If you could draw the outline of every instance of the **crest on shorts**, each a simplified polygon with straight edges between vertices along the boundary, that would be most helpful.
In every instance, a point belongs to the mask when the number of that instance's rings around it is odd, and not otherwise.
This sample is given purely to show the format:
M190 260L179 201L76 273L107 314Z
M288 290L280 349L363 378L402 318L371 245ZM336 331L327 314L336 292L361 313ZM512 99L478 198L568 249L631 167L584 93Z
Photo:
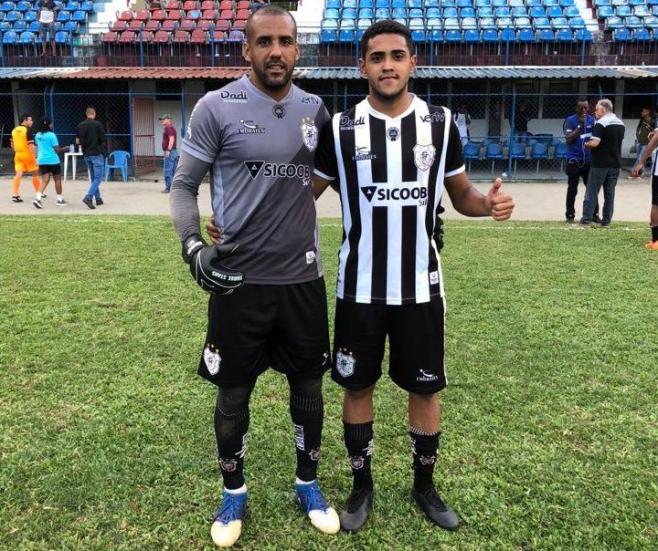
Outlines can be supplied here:
M212 345L207 345L204 350L203 355L204 362L209 373L213 376L218 374L220 367L221 361L221 357L218 351L213 349Z
M413 149L414 155L414 162L417 168L422 171L427 171L431 167L434 162L436 151L435 147L431 144L425 145L416 144Z
M303 141L304 144L309 151L312 152L317 148L319 135L317 127L314 120L308 117L304 117L302 120L300 125Z
M340 349L336 355L336 369L341 376L346 378L352 376L354 373L355 365L356 361L352 353L344 349Z

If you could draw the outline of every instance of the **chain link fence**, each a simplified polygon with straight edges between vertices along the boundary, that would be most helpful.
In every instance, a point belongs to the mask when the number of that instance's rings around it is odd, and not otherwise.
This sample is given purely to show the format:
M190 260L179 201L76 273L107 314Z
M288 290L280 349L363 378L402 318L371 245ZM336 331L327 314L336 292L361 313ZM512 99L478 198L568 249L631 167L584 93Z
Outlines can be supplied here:
M597 100L606 97L614 103L616 114L626 123L626 135L621 153L628 167L637 157L636 129L642 108L650 109L653 117L658 103L658 81L651 79L622 80L602 79L585 81L567 79L514 81L478 80L417 80L410 82L413 92L430 103L449 107L453 112L464 115L463 144L467 153L465 160L474 179L488 179L493 174L505 173L508 180L561 179L568 154L565 149L564 124L566 117L575 114L577 100L588 100L592 112ZM171 115L175 127L181 137L195 103L208 91L222 87L227 82L215 81L188 83L165 81L134 83L77 81L21 82L19 89L0 88L0 159L4 175L13 171L12 152L9 146L9 136L21 113L31 113L35 122L35 131L44 115L52 118L54 130L62 145L74 143L76 125L84 119L84 109L91 104L96 108L97 118L106 128L108 151L125 150L131 154L130 175L139 178L158 176L162 165L162 128L158 117L166 113ZM347 110L363 99L368 93L366 80L325 81L304 79L297 82L303 89L319 95L331 113Z

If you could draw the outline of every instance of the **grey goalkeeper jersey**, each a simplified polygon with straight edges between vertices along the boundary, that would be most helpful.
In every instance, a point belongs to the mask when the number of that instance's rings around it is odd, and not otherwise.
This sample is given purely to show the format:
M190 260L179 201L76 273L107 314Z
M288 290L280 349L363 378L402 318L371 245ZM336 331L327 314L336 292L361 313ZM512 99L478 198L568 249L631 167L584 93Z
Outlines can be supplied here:
M224 241L240 244L237 253L224 262L228 267L244 272L247 283L270 284L291 284L314 280L322 275L315 206L312 188L314 153L318 143L319 129L330 119L325 106L317 96L305 92L293 85L287 97L279 102L259 91L246 76L220 89L206 94L194 107L182 147L184 153L211 165L211 183L212 205L217 225L223 229Z

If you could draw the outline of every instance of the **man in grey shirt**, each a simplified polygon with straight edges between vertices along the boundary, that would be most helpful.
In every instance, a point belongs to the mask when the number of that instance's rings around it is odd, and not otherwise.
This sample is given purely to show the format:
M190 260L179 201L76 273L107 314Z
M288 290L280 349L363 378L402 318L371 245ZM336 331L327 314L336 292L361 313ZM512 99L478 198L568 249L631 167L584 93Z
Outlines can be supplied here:
M319 129L330 118L319 97L305 93L289 81L299 55L295 22L289 12L272 4L255 12L247 22L244 55L251 65L251 75L205 95L194 108L182 147L182 153L171 191L170 203L173 221L183 245L183 256L199 286L211 291L206 342L197 373L219 387L214 420L220 470L224 481L224 498L210 531L217 546L231 546L240 537L247 495L243 471L246 438L249 422L249 399L258 376L270 366L286 375L290 386L290 404L297 458L295 491L299 502L315 527L328 534L339 531L339 518L322 496L316 480L323 419L322 376L330 364L326 297L319 250L312 182L313 160ZM223 234L223 245L207 246L201 237L197 199L199 184L210 168L213 215Z

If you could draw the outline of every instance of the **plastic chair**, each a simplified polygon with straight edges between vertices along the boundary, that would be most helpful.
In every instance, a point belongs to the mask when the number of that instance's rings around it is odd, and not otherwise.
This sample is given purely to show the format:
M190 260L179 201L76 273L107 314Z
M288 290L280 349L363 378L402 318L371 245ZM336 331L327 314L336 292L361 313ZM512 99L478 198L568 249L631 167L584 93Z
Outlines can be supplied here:
M537 161L537 167L536 172L539 173L540 160L548 160L548 147L545 143L537 142L532 145L531 150L531 158Z
M480 145L472 142L469 142L464 145L463 150L463 159L468 162L468 171L471 172L471 165L472 161L480 159Z
M567 144L564 142L559 142L555 144L554 151L554 159L559 159L561 162L560 167L560 171L562 171L564 166L564 162L567 158L567 154L568 148Z
M486 153L485 155L487 160L491 160L492 164L492 168L491 172L493 175L495 166L495 161L499 159L502 160L503 158L503 151L502 147L499 143L495 142L487 143L486 149Z
M512 142L509 149L509 154L510 158L514 160L514 174L517 170L517 164L519 159L523 160L527 159L526 154L525 144L517 142Z
M122 178L124 182L128 182L128 161L131 157L130 152L119 150L111 152L105 162L105 181L107 181L111 170L116 169L120 169L122 174Z

